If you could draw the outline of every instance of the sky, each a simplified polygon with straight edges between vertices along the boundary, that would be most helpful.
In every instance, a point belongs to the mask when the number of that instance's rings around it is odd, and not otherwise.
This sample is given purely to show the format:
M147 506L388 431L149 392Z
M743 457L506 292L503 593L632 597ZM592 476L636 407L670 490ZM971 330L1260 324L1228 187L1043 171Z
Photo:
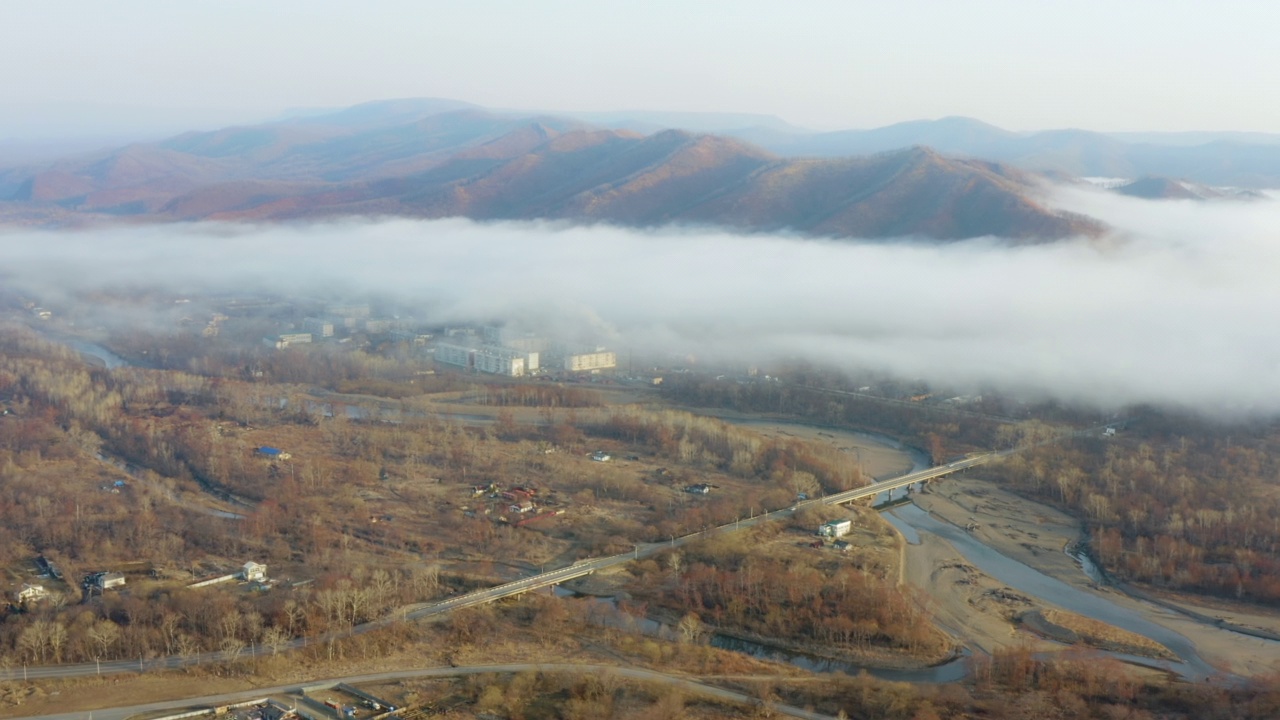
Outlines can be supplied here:
M207 290L389 298L404 312L431 323L511 321L555 337L603 343L621 352L762 364L801 357L846 370L870 370L972 392L991 387L1115 407L1147 401L1231 418L1280 413L1280 289L1273 270L1280 265L1280 201L1198 203L1190 201L1151 202L1087 189L1060 189L1055 200L1059 207L1089 213L1117 229L1116 238L1103 242L1087 239L1015 248L994 238L957 243L828 241L674 228L650 231L553 223L480 223L463 219L431 221L354 219L333 223L245 225L194 223L62 231L19 229L0 231L0 279L59 314L79 293L99 288L165 287L178 295ZM143 320L112 307L100 319L79 321L137 324Z
M394 97L447 97L500 108L576 111L646 110L762 113L815 129L866 128L907 120L965 114L1014 130L1074 127L1105 131L1220 130L1280 132L1280 41L1280 2L1248 0L1229 3L1141 0L966 0L645 1L513 0L335 2L331 0L112 0L44 0L0 3L0 145L48 138L156 134L266 120L290 108L342 106Z

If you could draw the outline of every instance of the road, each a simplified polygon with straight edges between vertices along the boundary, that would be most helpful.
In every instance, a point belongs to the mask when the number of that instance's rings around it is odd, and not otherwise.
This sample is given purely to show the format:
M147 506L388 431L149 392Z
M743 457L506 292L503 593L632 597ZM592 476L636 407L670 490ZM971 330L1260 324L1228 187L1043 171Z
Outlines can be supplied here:
M978 455L944 465L913 472L843 492L799 502L795 505L662 542L637 544L631 552L580 561L572 565L489 588L475 591L444 600L403 607L380 619L317 637L298 638L275 647L253 646L232 652L222 651L201 653L189 656L170 656L86 663L7 668L0 671L0 679L28 680L168 670L195 664L215 663L297 649L307 645L371 631L397 621L421 619L445 614L459 609L488 603L554 585L706 538L712 535L752 527L764 522L786 519L809 507L847 503L966 470L1033 447L1096 432L1100 428L1090 428L1048 439L1036 444Z
M444 600L403 607L381 619L318 637L298 638L276 647L250 646L236 652L216 651L193 655L26 667L12 667L0 670L0 678L11 680L32 680L168 670L195 664L208 664L291 650L344 636L365 633L400 620L417 620L445 614L459 609L488 603L554 585L706 538L717 533L732 532L770 521L786 519L808 507L839 504L875 496L883 492L944 476L986 463L1014 451L1003 451L974 457L946 465L911 473L840 493L801 502L796 505L662 542L638 544L631 552L580 561L568 566L493 587L478 590Z
M714 528L661 542L638 544L632 552L581 561L573 565L439 602L420 604L401 610L402 616L411 619L423 618L489 602L557 584L693 542L717 533L731 532L769 521L786 519L809 507L841 504L875 496L881 493L941 477L986 463L1015 451L1004 451L981 455L944 465L915 472L839 493L800 502L790 507L739 520Z
M760 705L758 699L742 693L706 684L691 678L638 668L596 664L556 663L463 666L459 667L436 667L329 679L208 696L106 709L94 709L91 714L99 720L123 720L136 715L188 708L211 707L288 694L298 694L300 687L344 683L355 685L417 678L446 677L491 673L507 674L524 672L613 674L628 679L673 686L693 695L752 706ZM774 704L770 707L778 713L806 720L833 720L830 716L783 704ZM83 720L89 712L81 711L39 716L31 716L31 720Z

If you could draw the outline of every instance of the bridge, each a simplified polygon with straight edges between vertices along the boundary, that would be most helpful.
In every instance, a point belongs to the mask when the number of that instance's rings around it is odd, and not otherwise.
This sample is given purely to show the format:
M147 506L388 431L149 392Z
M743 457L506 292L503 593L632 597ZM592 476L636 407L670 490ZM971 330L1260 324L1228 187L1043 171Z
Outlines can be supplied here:
M943 465L927 468L846 491L799 502L789 507L765 513L661 542L636 544L631 552L580 561L571 565L492 587L474 591L443 600L405 606L385 617L346 629L314 637L296 638L276 647L252 646L234 651L203 652L191 655L41 666L0 668L0 679L7 680L72 677L162 670L209 662L220 662L265 655L368 632L401 620L413 620L442 615L463 608L481 605L554 585L703 539L718 533L730 532L775 520L787 519L807 508L848 503L942 477L986 464L1007 456L1069 438L1098 433L1103 426L1057 435L1039 442L1010 449L977 455ZM1124 424L1118 420L1108 425Z
M983 453L945 464L912 472L857 488L799 502L789 507L765 513L663 542L637 544L631 552L581 561L570 566L437 602L417 604L401 610L403 617L409 619L424 618L521 594L557 584L638 559L651 556L665 549L682 546L718 533L729 532L774 520L788 519L804 509L826 505L838 505L868 498L977 467L1029 449L1055 443L1065 439L1098 434L1105 427L1125 424L1127 420L1116 420L1108 424L1060 434L1033 443L1004 450Z
M982 454L936 467L928 468L847 491L799 502L791 506L662 542L637 544L632 552L581 561L570 566L437 602L415 605L403 611L403 617L411 619L423 618L493 601L554 585L690 543L718 533L730 532L770 521L786 519L805 509L825 505L837 505L874 497L880 494L942 477L988 463L1021 450L1016 449Z

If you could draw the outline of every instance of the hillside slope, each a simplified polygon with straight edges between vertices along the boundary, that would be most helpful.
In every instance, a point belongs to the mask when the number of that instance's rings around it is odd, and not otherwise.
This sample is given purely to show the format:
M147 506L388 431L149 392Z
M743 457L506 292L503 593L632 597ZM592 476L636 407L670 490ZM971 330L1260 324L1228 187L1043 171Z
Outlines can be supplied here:
M1039 188L1034 177L995 163L951 158L921 147L863 157L789 160L735 138L670 130L651 134L594 128L562 118L500 114L438 102L396 101L303 120L182 135L160 143L132 145L95 156L0 172L0 198L15 206L56 209L58 218L74 212L175 220L282 220L354 215L507 219L557 219L648 226L676 223L730 227L742 231L790 231L827 237L882 237L915 236L949 240L992 235L1023 241L1042 241L1101 232L1098 222L1054 212L1034 200Z
M779 131L772 128L729 129L727 133L786 157L835 157L883 152L913 145L926 145L946 154L1005 162L1028 171L1090 176L1133 178L1146 175L1181 177L1203 185L1254 188L1280 187L1280 136L1247 133L1111 134L1074 129L1014 133L970 118L954 117L933 120L905 122L876 129L805 133Z

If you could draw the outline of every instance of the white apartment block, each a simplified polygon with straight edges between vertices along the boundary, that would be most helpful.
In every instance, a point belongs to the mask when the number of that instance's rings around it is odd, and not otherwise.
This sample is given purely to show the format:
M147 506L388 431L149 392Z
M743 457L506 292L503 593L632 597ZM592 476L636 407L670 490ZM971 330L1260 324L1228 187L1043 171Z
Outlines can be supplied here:
M574 372L592 372L616 367L617 363L616 353L612 351L602 351L564 355L563 370Z

